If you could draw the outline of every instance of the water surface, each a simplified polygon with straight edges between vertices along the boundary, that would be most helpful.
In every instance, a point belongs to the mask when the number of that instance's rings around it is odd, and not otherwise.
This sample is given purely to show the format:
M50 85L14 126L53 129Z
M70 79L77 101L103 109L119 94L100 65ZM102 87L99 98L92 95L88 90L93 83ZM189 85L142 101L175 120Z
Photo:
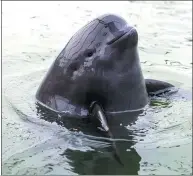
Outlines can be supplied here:
M3 1L3 22L2 26L3 36L3 57L2 63L3 67L2 110L2 157L3 163L2 170L3 174L26 175L36 174L41 175L47 174L52 175L83 174L131 174L135 175L154 174L159 175L168 174L192 174L192 168L192 2L174 1L142 2L114 2L56 2L52 1L42 2L7 2ZM133 121L127 124L124 140L118 140L117 145L121 158L124 162L124 168L114 160L111 150L112 144L107 138L86 134L81 131L77 132L71 131L63 126L40 119L36 113L35 102L35 93L44 76L51 64L73 34L90 20L105 13L114 13L120 15L137 28L139 35L139 53L145 78L152 78L170 82L180 89L178 93L159 98L152 99L145 112Z

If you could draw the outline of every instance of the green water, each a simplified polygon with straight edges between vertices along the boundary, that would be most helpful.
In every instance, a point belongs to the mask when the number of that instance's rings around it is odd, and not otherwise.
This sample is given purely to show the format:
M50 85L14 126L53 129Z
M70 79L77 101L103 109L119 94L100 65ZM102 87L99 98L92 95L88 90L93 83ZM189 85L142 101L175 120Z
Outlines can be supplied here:
M2 63L3 67L2 111L2 175L35 175L104 174L120 174L146 175L150 174L161 175L169 175L192 174L192 2L175 1L141 2L117 2L51 2L3 2L2 25L3 36L2 51L3 57ZM73 34L90 20L104 13L114 13L120 15L137 28L139 35L139 53L145 78L152 78L170 82L180 89L177 93L160 98L152 98L145 112L125 126L124 132L118 130L116 143L120 157L125 166L121 166L112 156L112 141L99 135L84 134L83 131L75 132L67 130L64 126L42 120L37 116L35 106L35 93L43 77L53 61ZM119 139L123 133L123 140Z

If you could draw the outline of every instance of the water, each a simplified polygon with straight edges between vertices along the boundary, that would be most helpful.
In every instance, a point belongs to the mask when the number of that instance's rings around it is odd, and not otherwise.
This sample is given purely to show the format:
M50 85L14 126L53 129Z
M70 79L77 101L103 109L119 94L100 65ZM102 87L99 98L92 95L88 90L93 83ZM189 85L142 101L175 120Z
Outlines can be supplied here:
M192 63L192 2L174 1L142 2L129 2L125 1L119 2L39 2L7 2L3 1L3 58L2 63L3 67L2 108L2 174L42 175L46 174L53 175L84 174L137 174L141 175L154 174L159 175L168 174L192 174ZM120 15L137 28L139 35L139 53L145 78L154 78L169 82L180 88L178 93L168 96L151 100L151 104L146 111L128 125L125 140L117 140L117 144L124 167L115 161L111 153L112 143L108 139L101 136L87 135L80 131L78 132L71 131L60 125L42 120L36 115L35 100L35 93L43 77L53 61L73 34L90 20L105 13L114 13Z

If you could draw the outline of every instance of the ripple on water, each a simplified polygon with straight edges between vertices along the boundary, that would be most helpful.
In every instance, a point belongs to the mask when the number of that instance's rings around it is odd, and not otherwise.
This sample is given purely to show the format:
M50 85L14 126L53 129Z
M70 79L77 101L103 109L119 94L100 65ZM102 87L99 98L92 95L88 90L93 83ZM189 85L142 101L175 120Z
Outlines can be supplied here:
M143 175L154 174L158 175L167 174L190 174L192 170L192 95L192 64L192 2L163 1L129 2L70 2L48 2L45 7L44 2L19 2L3 2L3 62L2 113L2 143L3 174L43 175L48 174L53 175L87 173L92 174L108 172L108 166L113 173L122 174ZM170 96L151 100L151 104L144 113L140 115L138 119L127 127L129 139L125 140L116 139L120 144L121 153L130 167L121 168L110 156L108 148L113 145L110 140L85 135L80 132L71 132L55 123L50 123L40 119L35 112L34 96L41 81L51 64L69 39L77 30L89 21L104 13L114 13L120 15L137 28L139 35L139 45L140 57L145 77L171 82L180 88L178 93ZM77 168L73 163L76 159L79 163ZM69 156L64 152L70 148Z

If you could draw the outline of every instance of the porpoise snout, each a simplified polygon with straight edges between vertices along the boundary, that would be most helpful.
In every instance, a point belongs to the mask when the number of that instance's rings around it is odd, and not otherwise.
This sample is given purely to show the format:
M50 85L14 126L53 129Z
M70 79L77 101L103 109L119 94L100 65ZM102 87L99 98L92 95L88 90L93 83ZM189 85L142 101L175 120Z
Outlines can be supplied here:
M138 41L138 35L137 30L133 27L125 27L125 28L115 33L113 38L108 41L107 40L107 45L109 45L113 47L114 46L116 46L120 44L120 45L124 44L129 47L133 47L133 46L137 45Z

